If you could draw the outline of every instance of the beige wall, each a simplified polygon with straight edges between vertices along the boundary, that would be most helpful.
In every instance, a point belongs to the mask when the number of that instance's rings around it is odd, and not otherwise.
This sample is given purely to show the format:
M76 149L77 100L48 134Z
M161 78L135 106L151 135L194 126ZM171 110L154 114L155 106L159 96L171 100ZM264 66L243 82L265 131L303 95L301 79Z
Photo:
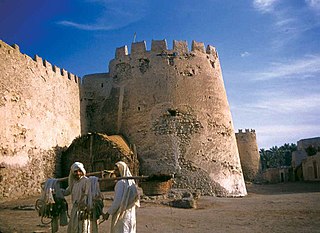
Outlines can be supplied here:
M87 108L95 110L91 117L89 130L112 134L122 134L133 144L137 145L137 151L141 163L140 167L142 175L159 174L176 174L177 187L200 189L205 193L226 196L245 196L246 192L233 126L231 114L222 77L219 59L214 47L210 46L205 50L203 43L193 43L191 52L189 51L186 42L174 41L174 50L169 50L165 41L152 41L151 51L146 50L145 42L133 43L131 49L131 54L127 53L127 47L118 48L116 52L116 58L109 63L110 71L105 81L97 82L97 77L93 76L96 87L93 101L88 102ZM91 76L86 76L84 83L94 89L90 82ZM106 87L101 88L101 83L109 83Z
M254 181L258 179L260 168L260 156L258 147L256 139L256 134L254 130L245 129L244 133L241 129L238 133L236 133L237 144L239 152L241 164L245 180L248 181Z
M49 176L52 176L58 161L60 152L63 147L69 146L74 138L80 135L80 108L79 85L79 78L70 73L56 67L36 56L34 60L19 51L19 47L15 45L14 48L1 41L0 42L0 115L1 120L0 129L0 162L1 166L0 173L1 182L0 189L0 197L18 197L22 195L31 195L39 192L41 182Z
M316 155L307 157L307 158L302 161L303 177L305 181L320 181L320 153L319 151Z
M262 177L264 181L264 182L275 183L285 182L289 181L289 168L270 168L262 172Z

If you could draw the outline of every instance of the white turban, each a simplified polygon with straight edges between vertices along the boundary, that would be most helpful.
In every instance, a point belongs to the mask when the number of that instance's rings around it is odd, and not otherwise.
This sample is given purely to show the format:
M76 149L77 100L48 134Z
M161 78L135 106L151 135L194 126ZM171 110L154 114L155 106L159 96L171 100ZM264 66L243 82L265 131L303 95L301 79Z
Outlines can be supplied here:
M83 164L79 162L75 162L74 165L73 163L70 169L70 172L74 173L76 171L80 169L83 173L85 175L86 175L86 171Z
M86 171L83 164L79 162L76 162L71 166L69 175L68 180L68 184L71 191L72 191L74 182L75 182L74 172L78 170L81 170L82 171L84 175L86 175Z

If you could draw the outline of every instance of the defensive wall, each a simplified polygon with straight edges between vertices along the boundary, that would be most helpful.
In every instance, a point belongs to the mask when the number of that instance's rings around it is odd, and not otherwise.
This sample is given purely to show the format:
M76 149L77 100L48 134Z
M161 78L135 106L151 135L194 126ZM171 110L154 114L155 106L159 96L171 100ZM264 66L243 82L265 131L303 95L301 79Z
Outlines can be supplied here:
M320 179L320 155L319 151L320 147L320 137L315 137L313 138L308 138L297 141L297 151L292 152L292 160L293 176L295 180L315 181L319 181ZM308 156L307 149L309 148L311 147L318 151L316 154L312 156ZM302 173L300 173L300 169L301 169Z
M73 74L52 64L36 55L34 59L20 52L19 46L15 45L11 46L0 40L0 115L1 119L0 130L0 198L5 197L17 198L21 196L39 194L40 189L40 185L46 178L54 176L54 172L59 170L58 165L59 157L61 149L71 144L72 140L81 135L80 110L80 79Z
M236 132L236 137L238 149L240 157L242 169L244 175L244 179L247 181L255 181L259 178L260 166L260 156L258 147L257 143L255 130L250 129L252 130L247 129L246 128L244 132L240 128L237 134Z
M302 139L297 142L297 150L303 150L307 149L310 146L316 148L314 149L320 148L320 137L316 137L312 138Z
M223 196L245 196L246 192L233 125L231 114L223 81L218 55L215 48L209 45L206 49L204 44L193 41L190 52L186 41L174 41L172 50L168 49L166 40L153 40L151 44L151 50L147 50L145 41L133 43L129 55L127 45L116 49L115 58L109 62L109 73L89 75L85 76L83 82L84 95L82 97L82 107L86 109L87 119L86 131L101 132L109 135L116 134L121 134L132 144L136 144L140 165L140 171L142 175L148 175L175 174L175 186L179 188L198 189L204 194Z
M320 137L317 137L313 138L302 139L298 141L297 142L297 150L292 152L292 161L291 166L295 169L301 165L303 160L307 158L308 156L306 150L308 147L312 147L316 149L320 148Z

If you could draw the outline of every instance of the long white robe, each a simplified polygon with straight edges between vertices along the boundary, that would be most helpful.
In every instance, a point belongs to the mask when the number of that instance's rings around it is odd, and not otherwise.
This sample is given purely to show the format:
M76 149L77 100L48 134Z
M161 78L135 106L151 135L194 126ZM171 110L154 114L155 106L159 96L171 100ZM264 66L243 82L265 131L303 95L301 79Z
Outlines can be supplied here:
M78 180L73 182L72 189L68 188L65 195L71 194L72 208L67 232L70 233L79 233L86 232L86 229L89 227L90 221L86 219L81 221L80 216L80 206L88 205L87 204L87 200L88 192L90 185L89 180L85 175Z
M111 233L135 233L136 231L136 203L128 203L130 198L132 198L129 193L127 196L126 194L128 187L128 180L119 180L115 186L115 192L114 199L111 206L110 207L107 212L111 215L112 215L111 226ZM131 205L123 208L123 206L125 202L126 202Z
M114 200L107 212L112 215L111 226L111 233L136 233L136 206L139 206L139 198L137 188L134 179L121 179L116 183L115 188ZM120 161L115 164L119 170L121 177L132 177L131 173L126 163Z
M67 233L98 233L97 217L95 213L91 216L80 216L85 212L82 210L86 209L85 215L86 214L94 211L94 201L99 200L97 199L103 200L102 194L101 194L97 177L90 176L89 178L85 176L86 172L82 163L76 162L70 167L69 180L68 178L69 187L65 190L64 195L71 195L72 207ZM79 169L80 169L84 175L79 179L80 180L75 179L74 172Z

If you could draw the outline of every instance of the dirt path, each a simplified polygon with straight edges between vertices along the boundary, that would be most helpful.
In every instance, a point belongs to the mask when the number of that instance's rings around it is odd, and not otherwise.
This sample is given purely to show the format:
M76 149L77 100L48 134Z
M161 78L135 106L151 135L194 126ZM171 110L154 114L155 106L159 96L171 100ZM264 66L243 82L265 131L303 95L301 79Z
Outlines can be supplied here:
M141 202L141 206L137 211L137 232L142 233L176 233L180 232L187 233L195 232L208 233L216 232L221 233L235 232L239 233L258 232L284 232L288 233L293 232L320 232L320 183L285 183L287 184L265 185L247 185L248 192L248 196L241 198L228 198L202 197L198 200L196 209L182 209L174 208L148 201ZM28 206L32 207L38 197L0 203L0 232L5 233L22 232L20 233L43 232L51 232L49 226L42 226L39 218L35 210L14 210L20 206ZM109 222L104 222L99 227L99 232L104 233L109 232ZM59 233L66 232L66 227L60 227ZM106 208L110 205L110 201L105 201ZM109 192L104 195L111 195Z

